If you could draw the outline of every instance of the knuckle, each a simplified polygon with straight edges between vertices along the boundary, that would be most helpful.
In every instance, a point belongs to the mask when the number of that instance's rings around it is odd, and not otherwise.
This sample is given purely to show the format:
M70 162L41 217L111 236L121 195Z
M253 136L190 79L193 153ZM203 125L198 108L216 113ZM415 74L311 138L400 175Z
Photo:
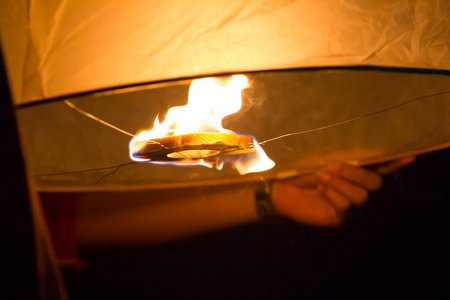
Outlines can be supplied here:
M340 170L339 174L344 177L346 178L351 177L353 176L354 170L353 172L353 167L349 165L345 164L343 164L340 169Z
M332 188L338 188L342 185L342 181L339 177L335 175L331 175L327 183L328 186Z
M362 168L350 165L345 165L347 164L343 165L341 169L340 174L343 178L353 181L358 180L359 178L367 176L367 170Z
M326 186L323 190L323 194L333 205L337 207L341 210L347 210L351 205L350 201L348 200L342 195L338 192L331 188L327 187Z

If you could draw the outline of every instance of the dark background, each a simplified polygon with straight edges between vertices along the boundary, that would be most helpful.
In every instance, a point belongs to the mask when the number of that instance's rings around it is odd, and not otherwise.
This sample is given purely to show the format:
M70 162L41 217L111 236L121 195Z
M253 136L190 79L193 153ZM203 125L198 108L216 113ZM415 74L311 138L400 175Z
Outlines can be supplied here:
M88 262L84 270L78 271L71 269L64 270L68 291L72 299L199 298L360 298L366 299L433 298L450 298L449 258L450 242L450 222L448 216L450 209L450 149L420 155L416 162L394 175L386 177L383 188L374 194L364 206L351 212L345 224L337 229L326 229L305 227L283 219L276 219L266 223L251 224L192 239L159 246L81 251L80 256Z
M0 299L38 299L38 275L35 254L36 250L27 178L25 171L25 164L22 158L21 148L8 83L1 53L0 54L0 135L2 139L0 150L0 274Z

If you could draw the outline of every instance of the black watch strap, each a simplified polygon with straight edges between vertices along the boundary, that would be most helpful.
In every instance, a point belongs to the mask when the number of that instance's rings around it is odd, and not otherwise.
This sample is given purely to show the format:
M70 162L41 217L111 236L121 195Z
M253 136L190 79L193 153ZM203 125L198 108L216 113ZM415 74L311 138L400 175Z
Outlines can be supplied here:
M272 185L270 181L263 179L265 178L261 178L253 183L254 184L256 211L260 220L264 220L273 216L274 214L274 210L273 205L271 199L271 191Z

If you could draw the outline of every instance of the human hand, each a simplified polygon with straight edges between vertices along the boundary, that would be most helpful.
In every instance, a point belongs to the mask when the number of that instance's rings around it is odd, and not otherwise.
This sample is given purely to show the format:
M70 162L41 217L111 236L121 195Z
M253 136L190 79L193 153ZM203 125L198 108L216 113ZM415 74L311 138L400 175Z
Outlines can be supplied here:
M410 164L416 160L416 156L407 156L402 158L383 163L371 165L367 167L368 169L376 172L382 175L385 175L393 173L402 167Z
M366 168L353 166L342 163L336 163L324 170L318 175L303 176L292 179L277 181L273 183L272 192L272 199L275 212L298 222L315 226L335 227L341 224L350 206L358 206L364 203L369 196L369 192L374 191L380 188L382 184L382 175L391 173L401 167L412 163L416 157L405 157L391 162L370 166Z

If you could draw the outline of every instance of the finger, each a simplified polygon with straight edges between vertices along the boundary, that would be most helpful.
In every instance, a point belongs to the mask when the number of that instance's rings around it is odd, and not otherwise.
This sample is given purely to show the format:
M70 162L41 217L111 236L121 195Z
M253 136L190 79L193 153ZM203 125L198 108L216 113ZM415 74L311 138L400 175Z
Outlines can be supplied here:
M382 177L376 173L363 168L349 165L341 163L337 163L330 166L330 171L334 174L347 180L362 188L370 191L374 191L380 188L382 184Z
M293 179L290 179L285 182L288 182L299 188L315 188L319 182L319 180L317 176L315 175L307 175L303 176L300 176Z
M338 176L329 172L327 172L322 174L320 178L324 185L332 188L338 192L346 198L349 199L352 204L359 205L363 203L368 197L368 191L362 187L357 185Z
M348 208L349 208L351 204L350 200L345 197L341 194L332 188L328 186L322 185L324 184L319 184L318 187L318 191L336 208L339 213L340 211L339 215L343 215Z
M376 165L373 169L377 172L384 175L390 174L394 172L400 168L410 164L416 160L416 156L407 156L409 157L404 157L390 162L378 165Z

